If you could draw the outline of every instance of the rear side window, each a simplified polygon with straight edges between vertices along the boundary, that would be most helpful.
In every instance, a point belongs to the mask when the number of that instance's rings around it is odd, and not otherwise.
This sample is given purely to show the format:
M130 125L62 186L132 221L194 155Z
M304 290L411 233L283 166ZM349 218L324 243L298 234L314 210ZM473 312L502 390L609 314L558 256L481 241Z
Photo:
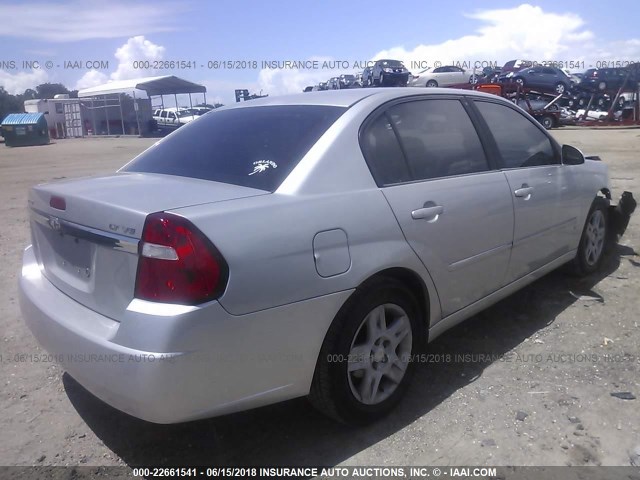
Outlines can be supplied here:
M425 100L398 104L387 110L395 125L408 162L410 171L414 180L419 180L474 173L488 170L489 166L481 143L474 127L462 104L457 100Z
M558 159L554 152L550 139L535 125L526 117L522 114L509 107L489 102L475 101L475 103L486 122L496 142L503 161L504 168L516 168L549 165L559 163Z
M406 182L411 180L406 162L396 136L386 114L382 114L368 125L361 136L361 144L363 152L376 183L380 186L389 185Z
M168 137L138 156L120 171L155 173L189 177L239 185L274 192L307 152L346 109L342 107L305 105L281 106L250 107L218 111L204 115L184 126Z

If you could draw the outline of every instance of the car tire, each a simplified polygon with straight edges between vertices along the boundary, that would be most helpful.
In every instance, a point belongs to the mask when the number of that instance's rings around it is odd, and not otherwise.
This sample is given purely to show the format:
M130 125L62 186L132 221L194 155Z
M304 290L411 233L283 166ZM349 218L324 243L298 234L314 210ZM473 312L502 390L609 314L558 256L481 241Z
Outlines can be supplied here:
M430 80L426 82L426 87L432 88L434 87L438 87L438 84L436 80Z
M610 99L609 99L604 96L599 96L596 100L596 107L602 110L608 110L611 104Z
M525 86L525 82L523 78L519 77L515 77L517 78L514 78L514 82L523 87Z
M602 81L600 82L599 82L597 86L600 91L606 90L607 86L606 82Z
M613 236L609 227L609 220L608 216L609 206L609 201L601 197L596 197L593 202L588 214L582 233L576 256L573 261L573 273L580 276L584 276L594 273L601 267L605 254L613 243Z
M341 309L331 325L323 343L317 363L309 396L312 405L326 415L346 424L365 424L379 419L391 411L401 399L409 384L414 370L414 363L411 358L421 347L424 334L424 324L418 303L413 295L402 283L390 278L378 278L358 288Z
M553 116L549 115L544 115L540 120L540 124L546 129L548 130L552 129L555 125L555 120Z
M558 82L555 86L555 92L558 94L564 94L567 90L567 85L561 82Z
M384 86L384 74L381 72L378 84L380 87Z

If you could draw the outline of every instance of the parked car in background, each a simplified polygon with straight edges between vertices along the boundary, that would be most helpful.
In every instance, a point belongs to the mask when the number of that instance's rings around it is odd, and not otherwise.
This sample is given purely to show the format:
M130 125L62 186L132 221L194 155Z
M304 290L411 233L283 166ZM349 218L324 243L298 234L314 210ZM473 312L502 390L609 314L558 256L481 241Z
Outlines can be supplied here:
M352 88L358 86L356 80L356 76L352 74L342 74L339 78L339 88L342 89Z
M401 61L397 60L383 59L375 62L372 68L371 75L371 81L373 85L382 86L406 86L408 82L410 74L409 70L404 65Z
M499 77L502 71L500 67L494 68L489 67L485 67L477 78L475 83L482 84L498 83Z
M193 107L188 109L188 111L192 113L195 116L199 116L207 113L211 111L212 109L213 108L205 107Z
M417 75L413 75L409 82L409 86L429 87L443 87L452 85L472 82L473 77L473 73L456 66L443 66L434 68L432 67L420 71Z
M506 62L504 66L501 69L501 75L506 75L511 72L516 72L521 70L527 68L534 66L534 62L529 60L525 60L517 59L518 60L513 60Z
M601 267L606 244L624 231L624 224L609 221L611 196L606 163L585 158L578 149L557 143L533 118L504 98L470 91L398 88L370 90L357 89L256 99L248 104L217 109L169 135L112 175L38 185L29 190L28 205L33 243L25 249L18 282L22 317L39 342L77 382L105 402L133 416L157 423L184 422L253 408L306 395L319 410L343 422L366 423L380 418L400 402L418 365L413 360L426 342L567 262L579 274L591 274Z
M640 74L637 69L629 68L593 68L585 71L581 82L578 85L580 89L593 91L596 90L618 89L623 86L631 90L636 89L640 80Z
M502 83L517 83L524 87L538 89L547 92L554 92L558 94L563 94L573 86L572 80L563 70L553 67L536 66L523 69L516 72L511 72L502 78Z
M327 89L332 90L336 90L340 89L340 82L338 77L332 77L326 82L327 88Z
M152 117L156 122L159 129L170 130L179 128L196 119L200 115L196 115L188 109L185 109L173 107L162 109L158 109L154 110Z
M315 86L308 86L303 89L303 91L304 93L313 91L314 87Z
M372 75L373 66L368 66L368 67L364 68L361 77L361 79L363 87L369 87L373 86Z

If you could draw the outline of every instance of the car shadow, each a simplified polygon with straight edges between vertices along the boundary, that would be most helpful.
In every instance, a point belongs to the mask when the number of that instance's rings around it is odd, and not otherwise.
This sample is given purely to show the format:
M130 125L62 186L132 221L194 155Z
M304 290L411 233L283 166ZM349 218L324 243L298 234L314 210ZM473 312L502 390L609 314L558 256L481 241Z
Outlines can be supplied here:
M63 377L63 384L70 401L88 426L103 442L129 466L155 465L295 465L334 466L405 427L430 411L458 390L479 378L487 367L541 329L553 323L557 316L575 302L586 299L603 300L594 290L597 283L617 270L621 256L636 254L631 248L618 246L606 258L600 273L581 279L555 271L447 332L429 345L428 352L435 358L444 354L482 360L419 363L410 389L398 408L383 420L365 427L349 427L330 420L315 411L305 399L298 399L262 408L207 420L171 425L157 425L137 419L116 410L96 398L65 373Z

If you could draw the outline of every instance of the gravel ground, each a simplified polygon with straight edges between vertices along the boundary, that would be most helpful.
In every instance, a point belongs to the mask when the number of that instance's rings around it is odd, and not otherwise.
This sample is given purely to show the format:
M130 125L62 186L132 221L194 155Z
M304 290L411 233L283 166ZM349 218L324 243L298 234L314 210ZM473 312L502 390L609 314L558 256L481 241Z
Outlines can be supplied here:
M149 424L118 412L93 397L54 364L31 361L14 361L16 354L34 355L42 352L20 318L16 286L22 251L29 241L26 202L28 186L41 182L113 171L155 140L117 138L62 140L49 146L10 148L0 145L0 211L4 224L0 231L0 385L0 427L4 440L0 445L0 465L173 465L177 464L312 465L630 465L640 443L640 399L625 400L610 394L627 391L640 398L640 300L640 260L635 250L640 243L640 228L635 218L601 273L581 281L556 271L440 337L430 346L428 362L420 365L407 397L395 413L373 426L355 429L336 424L315 412L303 399L210 420L167 426ZM640 193L640 129L563 129L552 132L562 142L571 143L589 154L599 154L609 166L616 199L624 189Z

